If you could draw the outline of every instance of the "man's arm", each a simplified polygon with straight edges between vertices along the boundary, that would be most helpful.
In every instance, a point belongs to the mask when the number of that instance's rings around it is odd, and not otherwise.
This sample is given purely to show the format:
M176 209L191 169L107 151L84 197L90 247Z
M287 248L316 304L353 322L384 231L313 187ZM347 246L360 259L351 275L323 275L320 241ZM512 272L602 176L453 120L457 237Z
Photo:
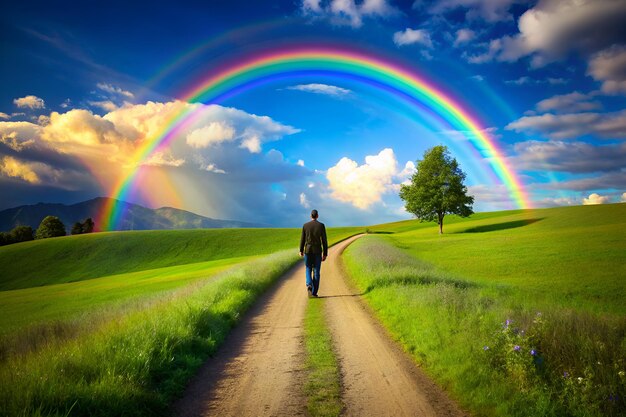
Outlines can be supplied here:
M304 251L305 239L305 232L304 225L302 229L300 244L299 249L300 256L303 256Z
M327 256L328 252L328 245L326 232L325 227L326 226L322 225L322 236L323 256L323 260L325 260Z

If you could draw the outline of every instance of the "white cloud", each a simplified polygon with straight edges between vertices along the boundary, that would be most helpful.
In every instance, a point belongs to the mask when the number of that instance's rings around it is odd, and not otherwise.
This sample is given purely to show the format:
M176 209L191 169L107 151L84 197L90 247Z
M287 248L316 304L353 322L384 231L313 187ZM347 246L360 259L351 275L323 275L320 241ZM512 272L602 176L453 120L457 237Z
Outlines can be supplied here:
M303 0L301 10L305 16L329 19L333 24L340 25L348 25L357 28L362 26L364 18L386 18L397 14L398 10L389 4L387 0L367 0L357 3L353 0L332 0L328 1L314 0Z
M621 196L621 202L626 202L626 192L624 192Z
M97 107L108 112L115 111L118 107L118 106L110 100L104 100L100 101L88 101L89 106ZM66 107L61 106L64 108Z
M626 45L614 45L614 46L598 53L593 56L589 62L588 73L596 80L602 82L602 92L610 94L626 93Z
M134 98L134 94L129 91L121 89L122 88L106 83L97 83L97 88L107 93L124 97L131 99Z
M456 37L454 42L454 46L459 46L463 44L465 44L475 39L476 35L476 34L473 30L465 28L456 31Z
M41 109L45 108L44 100L36 96L32 95L28 95L21 98L17 98L13 100L13 103L19 108Z
M299 197L300 205L301 205L305 208L310 208L310 204L305 193L301 193Z
M519 142L514 145L516 156L510 158L517 169L540 171L554 171L574 173L578 174L585 173L617 171L624 167L624 161L626 161L626 142L620 144L594 145L582 142L566 142L553 140L548 142L532 141Z
M474 76L470 76L469 78L479 82L481 82L485 80L484 76L480 75L472 75Z
M394 43L398 46L403 46L413 44L419 44L424 46L428 48L433 48L433 44L430 35L428 31L423 29L415 29L407 28L403 31L399 31L394 33L393 38Z
M297 165L300 166L304 167L305 165L304 160L300 159L297 161Z
M177 167L181 166L185 164L185 159L179 158L175 158L169 153L162 151L157 151L152 154L142 165L153 166L164 166Z
M351 91L347 89L331 85L316 83L309 84L304 84L293 86L287 87L287 89L307 92L328 95L337 97L344 96L350 93Z
M588 198L583 198L583 205L591 205L606 204L610 202L610 197L606 196L602 196L596 193L591 193Z
M501 48L501 42L499 39L495 39L484 45L486 50L482 54L474 55L470 55L464 52L463 57L470 63L477 64L481 64L487 62L492 61Z
M468 9L465 16L469 19L481 19L490 22L506 21L513 18L509 12L510 6L518 1L514 0L440 0L435 2L430 7L429 11L433 14L440 14L460 8Z
M571 93L563 95L557 95L547 99L538 102L536 108L542 112L552 111L565 112L577 112L594 110L599 109L602 107L601 103L597 101L592 101L592 95L588 94L583 94L576 91Z
M212 122L208 125L194 130L186 136L186 142L187 144L195 148L206 148L210 146L235 139L235 129L227 123L221 122Z
M626 110L612 113L584 113L562 114L558 115L550 114L546 114L535 116L525 116L513 122L509 123L506 127L507 130L514 130L518 132L539 132L555 139L565 139L578 137L591 134L607 138L622 138L626 137Z
M568 80L561 78L557 78L549 77L543 80L537 79L532 78L528 76L523 76L514 80L505 80L504 82L505 84L522 85L537 85L541 84L560 85L567 84Z
M339 201L350 203L359 209L366 209L375 203L380 202L383 194L391 189L393 177L397 174L397 162L393 149L385 148L377 155L370 155L365 157L365 164L361 165L345 156L334 166L328 169L326 175L331 193L331 197Z
M3 112L0 112L0 119L2 119L7 120L11 118L11 116Z
M203 168L207 171L219 174L226 174L226 171L217 167L216 165L211 163L207 165Z

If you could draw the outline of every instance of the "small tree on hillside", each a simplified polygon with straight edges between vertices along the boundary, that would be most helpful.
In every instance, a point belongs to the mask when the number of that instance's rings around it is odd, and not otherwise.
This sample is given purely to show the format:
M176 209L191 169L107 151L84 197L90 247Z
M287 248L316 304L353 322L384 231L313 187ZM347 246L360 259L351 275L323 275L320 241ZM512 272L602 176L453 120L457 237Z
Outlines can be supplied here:
M92 218L88 218L83 222L82 227L82 233L92 233L94 230L95 224Z
M9 232L10 237L13 243L17 243L21 242L30 241L34 239L34 232L31 226L17 226Z
M55 216L46 216L42 221L36 232L35 239L41 239L48 238L52 237L65 236L66 234L65 226L59 218Z
M472 206L475 198L467 195L467 188L463 183L467 175L460 168L455 158L452 158L447 148L441 144L425 151L423 159L417 161L416 171L411 179L411 184L401 186L400 198L405 201L405 209L416 216L421 221L437 221L439 226L439 233L443 234L443 221L446 214L456 214L462 217L467 217L473 213Z
M89 233L92 233L94 229L95 224L91 218L87 218L84 222L75 222L71 230L71 234L73 235Z
M82 234L82 223L80 222L75 222L71 229L71 234L73 235Z

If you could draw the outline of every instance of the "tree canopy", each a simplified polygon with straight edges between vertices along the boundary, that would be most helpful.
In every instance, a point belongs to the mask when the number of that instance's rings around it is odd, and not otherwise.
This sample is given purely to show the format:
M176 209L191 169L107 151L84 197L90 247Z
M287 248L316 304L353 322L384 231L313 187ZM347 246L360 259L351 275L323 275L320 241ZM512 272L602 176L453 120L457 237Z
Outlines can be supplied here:
M36 232L35 239L41 239L48 238L52 237L65 236L66 234L65 226L59 218L55 216L46 216L42 221Z
M400 197L405 203L405 209L416 216L421 221L437 221L439 226L439 234L443 233L443 220L446 214L456 214L462 217L467 217L473 214L472 206L474 201L472 196L467 195L468 190L464 183L466 175L460 168L458 162L450 154L446 146L438 145L425 151L423 159L417 161L416 171L412 177L410 185L401 185Z

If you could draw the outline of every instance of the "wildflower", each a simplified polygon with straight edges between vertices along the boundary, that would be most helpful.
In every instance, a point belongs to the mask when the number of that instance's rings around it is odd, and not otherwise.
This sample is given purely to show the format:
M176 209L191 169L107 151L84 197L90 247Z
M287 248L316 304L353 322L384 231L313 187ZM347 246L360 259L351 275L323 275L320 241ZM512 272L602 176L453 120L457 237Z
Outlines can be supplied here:
M569 374L566 370L563 374L564 379L565 378L568 378L569 376Z
M508 327L510 325L512 321L508 319L505 321L505 327Z
M485 351L489 350L489 347L488 346L484 346L483 349Z
M514 347L514 351L520 351L520 349L521 349L519 345L515 345Z
M619 371L618 374L618 376L623 377L625 376L625 372L623 371Z
M583 378L582 377L578 377L578 379L577 377L578 383L582 383L583 382Z
M536 356L536 350L532 349L531 348L530 355L535 356Z

